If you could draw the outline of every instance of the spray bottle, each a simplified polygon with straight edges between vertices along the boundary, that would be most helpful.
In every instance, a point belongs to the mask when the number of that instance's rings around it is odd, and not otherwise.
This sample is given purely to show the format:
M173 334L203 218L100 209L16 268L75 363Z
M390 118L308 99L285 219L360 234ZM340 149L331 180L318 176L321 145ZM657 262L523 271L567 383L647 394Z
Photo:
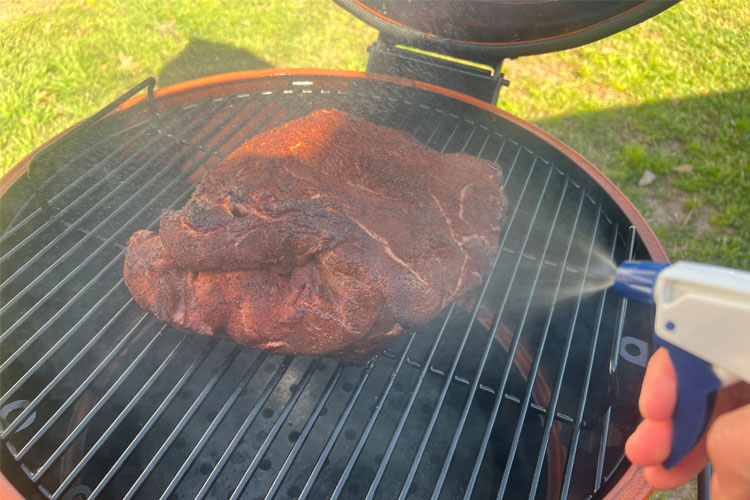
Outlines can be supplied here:
M614 291L627 298L648 304L655 309L655 339L657 346L665 346L669 353L677 376L678 395L676 407L672 417L674 431L671 452L663 466L668 469L675 465L697 444L706 428L712 412L716 389L743 380L750 383L750 272L699 263L681 261L674 264L634 261L621 264L615 274Z

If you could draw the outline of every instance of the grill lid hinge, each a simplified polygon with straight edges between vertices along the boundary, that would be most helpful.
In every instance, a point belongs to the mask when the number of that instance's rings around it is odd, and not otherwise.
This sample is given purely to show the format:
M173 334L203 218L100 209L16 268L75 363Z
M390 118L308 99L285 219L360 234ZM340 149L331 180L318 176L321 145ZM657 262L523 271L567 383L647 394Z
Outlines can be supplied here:
M496 104L501 87L510 85L501 71L503 58L481 58L477 60L470 60L411 47L390 36L380 33L377 41L367 49L370 54L367 67L368 72L386 74L430 83L447 88Z

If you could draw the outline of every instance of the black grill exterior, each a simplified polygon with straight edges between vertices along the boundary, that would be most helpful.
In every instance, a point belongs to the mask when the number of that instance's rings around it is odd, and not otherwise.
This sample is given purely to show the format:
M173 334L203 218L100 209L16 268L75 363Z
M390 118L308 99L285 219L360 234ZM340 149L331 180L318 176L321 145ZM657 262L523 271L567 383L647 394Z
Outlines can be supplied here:
M124 111L104 113L31 163L30 172L1 199L0 274L0 414L3 472L29 498L262 498L584 498L603 495L625 470L624 440L638 423L637 395L650 345L650 312L604 292L585 294L600 260L650 257L621 208L580 168L541 138L483 109L429 91L385 81L324 76L255 78L142 101ZM503 167L510 214L491 273L482 287L450 306L421 331L408 334L364 366L346 366L329 359L270 355L221 340L176 331L138 308L122 281L122 259L129 236L138 229L156 229L161 211L183 205L200 176L252 135L322 107L334 107L407 132L438 151L468 153L498 162Z

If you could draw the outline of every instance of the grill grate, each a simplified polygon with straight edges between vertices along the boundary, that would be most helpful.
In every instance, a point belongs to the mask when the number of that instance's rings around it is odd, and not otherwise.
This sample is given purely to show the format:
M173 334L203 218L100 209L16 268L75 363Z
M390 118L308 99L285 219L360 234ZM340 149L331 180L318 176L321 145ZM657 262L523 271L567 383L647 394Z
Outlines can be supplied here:
M455 109L449 100L416 89L327 86L325 81L273 90L230 91L167 107L157 116L138 117L139 106L114 118L127 122L38 180L45 202L35 200L0 237L0 375L0 436L11 459L2 463L5 474L17 478L13 463L27 476L31 491L49 498L340 498L590 498L622 470L624 438L637 422L636 397L616 390L643 375L638 355L621 351L622 343L648 350L649 324L607 292L582 297L599 251L620 261L637 253L637 236L610 201L587 187L585 176L569 165L549 160L540 139L537 143L480 109ZM161 209L183 205L200 175L252 135L323 106L333 106L406 131L440 152L461 151L499 162L504 167L510 214L492 270L482 289L452 305L421 332L408 335L363 367L344 366L329 360L268 355L219 340L183 334L145 314L133 303L120 275L126 241L136 229L156 228Z

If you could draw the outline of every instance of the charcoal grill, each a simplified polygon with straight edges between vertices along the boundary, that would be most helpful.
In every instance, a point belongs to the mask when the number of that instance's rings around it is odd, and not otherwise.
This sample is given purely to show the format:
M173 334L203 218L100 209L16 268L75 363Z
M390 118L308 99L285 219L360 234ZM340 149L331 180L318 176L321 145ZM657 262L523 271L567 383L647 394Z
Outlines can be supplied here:
M152 78L20 163L2 180L0 251L0 429L2 472L26 498L76 499L111 498L539 498L645 498L651 490L624 457L624 441L638 423L637 394L651 346L651 312L605 292L585 294L601 258L665 260L666 254L638 212L598 170L555 138L481 100L436 85L382 74L319 70L268 70L220 75L156 90ZM324 107L334 107L409 133L438 152L464 152L500 163L505 172L504 188L509 198L509 217L489 276L480 289L450 306L421 331L406 335L364 366L346 366L329 359L272 355L239 346L229 341L187 334L161 323L135 305L122 281L122 260L127 239L137 229L156 229L161 210L182 206L203 174L251 136Z

